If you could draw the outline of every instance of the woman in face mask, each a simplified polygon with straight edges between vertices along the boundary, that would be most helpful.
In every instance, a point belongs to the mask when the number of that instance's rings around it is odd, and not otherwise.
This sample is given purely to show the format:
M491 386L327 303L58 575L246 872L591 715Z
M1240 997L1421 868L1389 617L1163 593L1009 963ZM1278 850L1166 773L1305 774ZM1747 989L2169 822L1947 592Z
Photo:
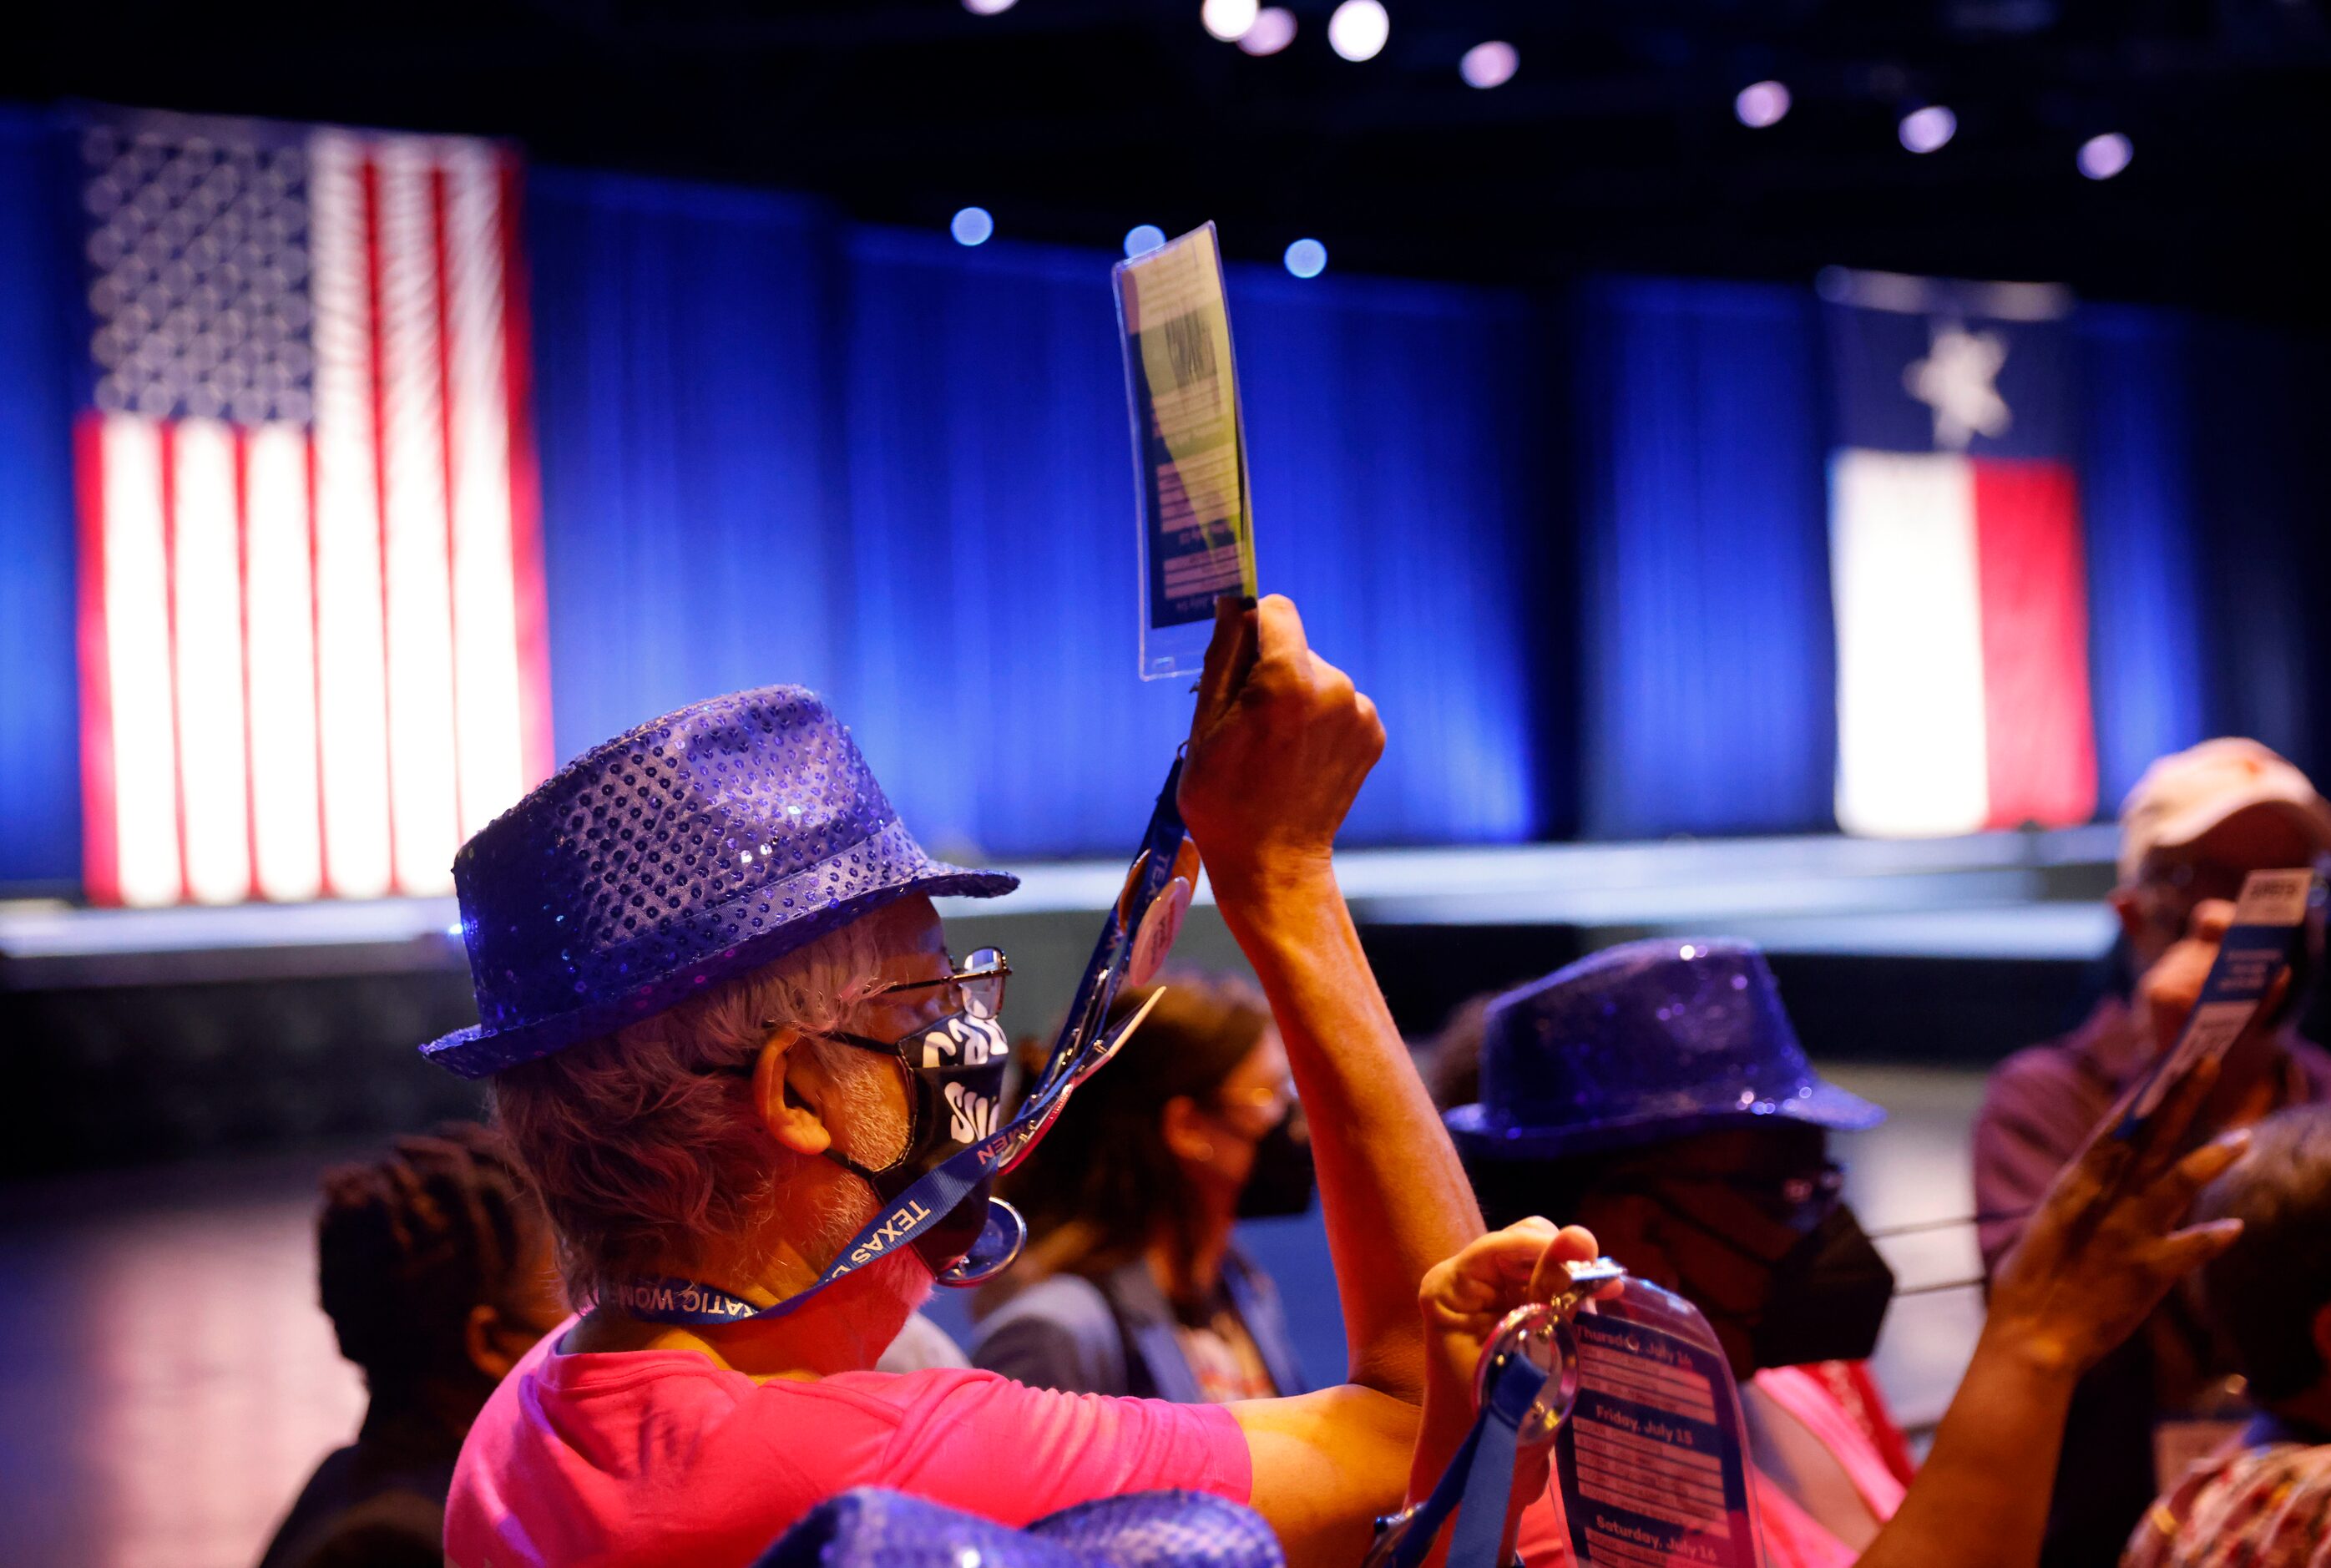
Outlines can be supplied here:
M1205 1402L1304 1392L1275 1288L1232 1240L1236 1219L1302 1213L1313 1196L1309 1145L1280 1041L1262 997L1232 982L1173 980L1118 1060L1078 1090L1049 1136L1000 1189L1026 1215L1032 1238L1023 1260L977 1304L983 1320L971 1353L974 1364L1030 1384L1068 1391ZM1149 999L1143 989L1118 997L1111 1022Z
M1884 1110L1817 1078L1807 1065L1761 953L1744 942L1658 940L1614 946L1494 1002L1481 1028L1479 1103L1454 1107L1446 1117L1492 1227L1529 1212L1555 1213L1591 1228L1611 1257L1698 1306L1720 1341L1740 1385L1768 1560L1776 1568L1842 1568L1854 1561L1900 1503L1911 1473L1907 1447L1867 1369L1894 1279L1840 1195L1841 1171L1828 1156L1828 1132L1875 1126ZM1565 1555L1559 1524L1544 1504L1526 1514L1520 1543L1529 1568L1547 1568Z

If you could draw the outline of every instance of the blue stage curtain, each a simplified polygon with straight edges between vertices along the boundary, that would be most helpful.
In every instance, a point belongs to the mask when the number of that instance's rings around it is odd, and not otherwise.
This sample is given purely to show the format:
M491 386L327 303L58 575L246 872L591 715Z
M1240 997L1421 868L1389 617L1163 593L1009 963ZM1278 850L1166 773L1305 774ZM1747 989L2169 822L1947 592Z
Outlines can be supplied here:
M832 688L844 667L852 607L840 577L841 428L832 398L832 227L817 205L788 197L605 175L536 170L528 182L528 218L555 741L561 759L689 700L777 681Z
M2211 734L2248 734L2287 754L2331 787L2331 732L2326 734L2325 586L2331 551L2331 455L2324 434L2331 426L2331 347L2319 337L2278 333L2252 324L2204 318L2193 321L2189 372L2192 537L2201 542L2198 578L2205 646L2216 653L2207 663L2205 725Z
M1183 683L1136 681L1132 463L1104 254L854 226L814 201L606 175L536 169L529 178L532 296L557 743L563 756L683 701L753 684L798 680L831 693L918 830L947 852L1027 858L1121 851L1187 722ZM1516 294L1234 267L1229 278L1251 437L1264 586L1295 594L1318 642L1379 700L1392 746L1354 813L1353 843L1826 830L1836 746L1819 338L1811 291L1795 287L1632 280L1589 284L1556 313ZM2252 732L2319 773L2331 766L2331 642L2311 630L2331 522L2323 344L2162 310L2088 306L2081 313L2094 681L2107 805L2154 755L2212 733ZM71 424L74 255L58 120L0 112L0 882L73 884L80 856Z
M2074 319L2082 364L2082 499L2090 592L2091 685L2096 721L2100 810L2109 814L2151 760L2205 737L2205 666L2193 499L2193 463L2186 435L2193 414L2188 394L2191 319L2136 307L2084 307Z
M0 108L0 883L76 885L81 876L75 597L75 551L71 452L73 353L65 324L72 316L74 259L62 130L52 117Z
M831 695L912 825L943 853L1015 858L1117 852L1131 841L1188 722L1187 683L1137 680L1133 467L1105 254L998 243L970 252L928 233L839 227L799 202L595 176L545 172L532 182L531 223L555 713L562 755L689 698L766 680L801 680ZM1546 786L1534 739L1536 617L1550 596L1523 566L1542 554L1546 489L1533 462L1539 366L1527 350L1533 312L1516 297L1418 285L1285 279L1242 269L1231 283L1255 463L1264 586L1296 593L1320 645L1375 696L1395 738L1351 822L1353 842L1522 841L1539 832Z
M1355 842L1512 841L1546 834L1568 817L1567 755L1540 723L1553 682L1567 686L1575 602L1567 507L1557 482L1546 343L1537 312L1513 294L1353 279L1296 280L1277 268L1233 267L1228 281L1247 413L1263 585L1295 596L1313 641L1376 700L1388 733L1387 751L1351 818Z
M1133 469L1106 263L1092 253L996 244L968 251L938 235L869 228L849 244L845 404L849 439L849 548L859 626L855 678L839 696L857 736L908 822L943 855L1004 857L1118 851L1136 835L1188 724L1187 683L1137 679Z
M1091 253L998 245L968 254L933 235L871 230L851 247L851 535L863 631L853 721L909 820L942 841L1003 856L1115 851L1127 841L1188 722L1187 682L1135 680L1137 590L1130 441L1104 259ZM1376 698L1393 740L1348 829L1353 842L1513 841L1533 835L1540 791L1530 725L1530 612L1538 588L1518 571L1545 497L1528 470L1527 309L1513 299L1430 287L1273 278L1258 269L1233 269L1229 283L1252 460L1263 586L1296 596L1314 641Z
M2091 587L2093 665L2102 803L2108 813L2153 758L2217 734L2249 734L2285 752L2322 780L2331 769L2321 618L2325 541L2331 529L2331 471L2320 434L2331 414L2324 390L2331 359L2321 343L2227 321L2141 308L2089 306L2075 318L2083 343L2086 442L2084 470Z
M1611 279L1581 289L1575 375L1583 597L1584 828L1591 837L1619 838L1832 830L1835 748L1833 632L1829 602L1825 447L1814 298L1804 288Z

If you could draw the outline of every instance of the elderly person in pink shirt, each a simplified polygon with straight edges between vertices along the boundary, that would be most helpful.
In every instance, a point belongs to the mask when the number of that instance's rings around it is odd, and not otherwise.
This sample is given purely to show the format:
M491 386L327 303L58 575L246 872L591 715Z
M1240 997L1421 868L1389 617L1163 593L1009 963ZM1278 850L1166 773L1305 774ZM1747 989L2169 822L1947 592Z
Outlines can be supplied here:
M985 1184L947 1204L912 1196L933 1170L994 1129L1005 1042L994 1016L1004 967L999 954L955 962L931 898L1005 892L1011 878L935 863L907 835L842 726L813 694L782 687L696 705L587 753L465 846L456 869L483 1023L426 1049L460 1072L492 1075L496 1109L553 1216L570 1292L588 1310L532 1354L490 1399L461 1457L448 1508L447 1556L461 1568L538 1563L744 1563L815 1503L861 1484L898 1488L1012 1524L1118 1492L1183 1487L1252 1503L1297 1562L1352 1564L1408 1480L1428 1355L1469 1365L1486 1326L1553 1258L1591 1256L1592 1238L1541 1223L1484 1243L1470 1192L1370 974L1329 863L1334 835L1384 741L1373 705L1308 647L1293 605L1280 598L1222 612L1182 772L1178 800L1227 920L1262 983L1306 1107L1350 1347L1346 1382L1303 1396L1208 1407L1059 1394L964 1368L889 1375L871 1370L917 1304L978 1238Z

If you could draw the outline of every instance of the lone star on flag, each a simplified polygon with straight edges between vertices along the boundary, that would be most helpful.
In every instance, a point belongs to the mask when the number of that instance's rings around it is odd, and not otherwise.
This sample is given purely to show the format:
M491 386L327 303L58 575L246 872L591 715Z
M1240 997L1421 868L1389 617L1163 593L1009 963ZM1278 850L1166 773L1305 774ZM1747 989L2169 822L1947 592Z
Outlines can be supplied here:
M1993 385L2008 354L2003 338L1993 332L1970 332L1955 324L1938 326L1931 335L1929 355L1907 366L1902 378L1908 394L1933 408L1933 439L1937 447L1964 451L1975 433L1996 438L2012 425L2012 413Z

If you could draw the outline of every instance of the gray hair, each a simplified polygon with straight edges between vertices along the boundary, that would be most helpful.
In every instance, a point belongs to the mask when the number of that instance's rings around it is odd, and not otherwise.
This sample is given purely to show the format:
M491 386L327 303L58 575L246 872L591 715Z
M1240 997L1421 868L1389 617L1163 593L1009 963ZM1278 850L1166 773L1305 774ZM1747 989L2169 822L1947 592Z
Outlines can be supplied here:
M891 1147L857 1150L862 1162L880 1166L904 1148L905 1120L883 1139L883 1060L816 1032L842 1028L874 985L880 954L863 917L771 964L719 984L665 1012L496 1075L490 1086L495 1115L542 1196L558 1239L559 1265L571 1300L585 1306L661 1260L699 1261L749 1243L783 1203L805 1160L777 1143L753 1108L748 1069L776 1023L805 1031L791 1050L809 1052L837 1087L840 1106L828 1107L830 1124L858 1126L860 1139ZM839 1204L795 1218L790 1241L832 1252L854 1232L863 1217Z

